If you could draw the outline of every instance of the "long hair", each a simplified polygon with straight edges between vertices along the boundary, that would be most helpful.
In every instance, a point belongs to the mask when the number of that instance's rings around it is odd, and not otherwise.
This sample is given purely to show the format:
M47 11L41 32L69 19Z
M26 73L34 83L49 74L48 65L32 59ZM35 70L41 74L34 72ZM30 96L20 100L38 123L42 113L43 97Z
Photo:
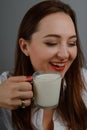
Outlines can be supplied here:
M81 70L84 64L84 59L83 54L81 50L79 36L76 23L76 18L75 13L72 8L68 5L60 1L50 0L46 0L48 1L43 1L30 8L23 18L22 22L21 22L19 30L17 39L16 52L16 56L14 70L14 75L32 75L34 71L29 57L25 56L21 50L19 44L18 45L19 41L20 38L24 38L26 40L31 41L32 39L32 34L36 32L38 30L38 26L41 19L50 14L61 12L63 12L71 17L72 20L74 24L77 37L77 56L76 58L65 75L65 79L67 86L64 92L63 89L63 83L62 81L60 99L59 104L57 108L57 112L60 116L64 122L67 122L68 129L70 128L73 130L85 130L87 127L87 110L85 105L82 99L81 94L82 90L84 86L83 80L81 74ZM31 121L31 108L32 110L31 104L30 106L24 109L20 109L14 110L12 111L13 121L18 130L32 130L34 129Z

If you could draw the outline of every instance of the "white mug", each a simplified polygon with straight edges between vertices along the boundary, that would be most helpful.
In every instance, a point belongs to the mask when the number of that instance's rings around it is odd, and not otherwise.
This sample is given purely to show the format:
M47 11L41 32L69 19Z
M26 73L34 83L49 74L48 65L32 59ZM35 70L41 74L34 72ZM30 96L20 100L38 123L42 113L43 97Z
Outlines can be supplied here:
M34 98L34 102L35 106L42 108L53 108L57 107L59 100L60 92L61 84L61 80L62 78L60 74L58 73L51 73L39 72L35 72L33 75L33 84Z

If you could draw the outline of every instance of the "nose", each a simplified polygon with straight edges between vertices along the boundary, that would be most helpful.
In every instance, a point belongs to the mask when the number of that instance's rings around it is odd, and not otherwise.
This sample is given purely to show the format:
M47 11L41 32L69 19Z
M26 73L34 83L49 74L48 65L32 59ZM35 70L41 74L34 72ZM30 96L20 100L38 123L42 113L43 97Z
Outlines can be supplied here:
M60 47L58 47L57 56L60 60L63 60L68 59L69 55L69 51L67 46L65 45L60 45Z

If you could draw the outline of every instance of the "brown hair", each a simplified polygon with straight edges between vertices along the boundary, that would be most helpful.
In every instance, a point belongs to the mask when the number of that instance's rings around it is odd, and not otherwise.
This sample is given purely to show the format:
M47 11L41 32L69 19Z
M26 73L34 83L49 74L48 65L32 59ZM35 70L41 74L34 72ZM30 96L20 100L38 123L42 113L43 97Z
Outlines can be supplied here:
M59 12L63 12L69 15L71 18L74 24L77 36L77 56L76 58L67 72L66 71L65 78L64 76L67 86L64 92L62 89L63 88L63 84L62 82L61 91L60 100L59 104L57 108L57 113L60 114L61 117L64 122L67 122L68 129L70 128L73 130L85 130L87 127L87 110L84 104L81 96L81 92L84 86L83 81L81 75L81 70L83 66L84 60L83 61L84 58L81 50L78 32L77 29L76 21L76 17L74 12L69 5L66 4L60 1L50 0L46 0L48 1L43 1L37 4L31 8L29 10L25 15L21 23L18 34L16 50L16 59L14 71L14 75L32 75L34 71L30 60L29 57L25 56L21 50L18 43L20 38L24 38L26 40L31 40L32 38L32 34L37 31L40 20L44 18L46 16L50 14ZM24 109L20 109L14 110L12 112L13 117L13 121L17 128L17 130L33 130L33 126L31 122L31 104L30 106Z

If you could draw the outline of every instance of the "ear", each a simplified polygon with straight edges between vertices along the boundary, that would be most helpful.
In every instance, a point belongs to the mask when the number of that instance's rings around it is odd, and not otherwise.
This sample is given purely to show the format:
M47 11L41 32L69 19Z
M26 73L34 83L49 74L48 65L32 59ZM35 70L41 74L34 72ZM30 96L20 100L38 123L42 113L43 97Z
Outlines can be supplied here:
M29 56L29 43L25 40L22 38L20 38L19 41L19 45L21 49L22 52L27 56Z

